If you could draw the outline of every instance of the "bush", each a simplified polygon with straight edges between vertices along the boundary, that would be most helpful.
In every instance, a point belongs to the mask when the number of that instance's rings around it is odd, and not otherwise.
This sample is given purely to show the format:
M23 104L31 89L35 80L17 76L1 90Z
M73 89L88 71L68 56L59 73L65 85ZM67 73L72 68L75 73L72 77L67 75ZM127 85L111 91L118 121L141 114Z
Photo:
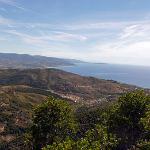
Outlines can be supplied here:
M118 141L115 138L112 134L108 134L107 129L104 127L97 125L95 129L90 130L86 133L84 138L79 139L78 141L74 141L69 138L65 141L61 143L54 143L53 145L49 145L42 149L45 150L93 150L91 149L96 150L111 150L116 147Z
M33 125L31 127L29 135L30 133L30 140L34 149L40 149L46 145L48 144L52 144L57 141L61 142L62 141L68 136L72 137L74 133L77 126L76 125L72 109L68 103L61 100L55 99L52 97L45 102L34 109L33 121Z
M140 140L142 133L143 135L144 129L143 125L141 122L141 118L143 118L148 110L148 106L150 103L150 97L143 92L141 91L137 91L135 92L126 94L121 97L120 98L117 104L112 108L110 112L110 116L108 121L109 131L117 135L118 138L121 139L119 149L126 149L130 147L132 146L130 145L135 145L138 140Z
M37 150L43 148L43 150L106 150L126 150L135 147L144 150L148 150L150 146L149 142L150 136L150 97L142 91L135 91L137 92L128 93L120 97L118 101L113 105L108 108L104 108L100 107L95 109L86 108L78 109L75 119L74 114L72 107L67 103L61 100L55 99L51 97L45 102L34 109L33 124L30 129L27 140L31 143L31 149Z

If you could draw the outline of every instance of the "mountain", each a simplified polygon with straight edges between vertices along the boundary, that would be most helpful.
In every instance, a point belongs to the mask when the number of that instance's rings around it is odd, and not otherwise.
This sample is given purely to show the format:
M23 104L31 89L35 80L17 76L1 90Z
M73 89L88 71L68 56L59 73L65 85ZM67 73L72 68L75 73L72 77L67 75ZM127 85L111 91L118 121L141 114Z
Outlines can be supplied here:
M45 68L52 67L63 66L74 65L74 63L80 62L80 61L72 59L64 59L51 57L39 56L38 55L34 56L25 54L6 53L0 53L0 67L1 69L8 68L16 69L17 68L25 69L30 68Z

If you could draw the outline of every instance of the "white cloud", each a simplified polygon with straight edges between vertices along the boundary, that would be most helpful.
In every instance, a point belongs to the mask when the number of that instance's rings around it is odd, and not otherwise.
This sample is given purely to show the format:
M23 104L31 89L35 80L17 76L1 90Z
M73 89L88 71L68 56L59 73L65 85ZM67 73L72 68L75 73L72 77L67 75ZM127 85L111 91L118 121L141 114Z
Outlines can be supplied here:
M13 36L18 36L26 44L35 46L37 49L41 49L40 53L44 55L48 55L58 57L73 58L80 59L88 61L107 62L112 63L133 64L146 65L150 65L150 20L133 21L129 21L123 22L119 21L103 22L90 22L86 24L81 23L71 24L73 25L61 24L37 23L23 23L12 21L2 17L0 17L0 24L6 24L10 23L10 24L14 30L5 30L5 33L11 34ZM28 29L32 29L31 33L27 33ZM52 46L51 43L56 43ZM76 43L72 44L75 40Z
M87 40L87 37L82 35L74 34L67 33L63 32L54 32L53 39L54 37L54 40L66 41L70 40L68 41L73 40L83 41Z
M108 47L108 49L106 49L101 52L95 51L95 52L93 51L94 56L93 57L98 60L102 60L106 62L114 63L129 64L146 65L150 65L150 42L148 41L143 42L131 43L126 45L122 45L119 49L113 48L113 44ZM99 55L99 59L98 57Z
M121 38L122 39L127 38L131 36L136 34L138 27L138 25L132 25L127 27L126 27L121 35L120 39Z
M83 23L61 24L56 24L40 22L35 23L29 22L18 22L16 21L18 20L14 21L13 26L16 26L16 28L20 27L25 28L35 29L48 30L57 30L62 32L63 31L72 31L76 32L77 31L82 31L80 32L84 31L89 32L89 30L93 31L98 30L96 31L101 30L117 30L122 29L129 25L131 25L135 23L139 23L137 22L127 22L115 21L107 22L109 21L104 22L100 21L102 22L93 22Z
M113 22L107 22L109 21L104 22L100 21L102 22L97 22L89 23L91 22L87 23L82 23L76 24L66 25L63 27L69 30L91 30L95 29L93 30L100 29L116 29L121 28L128 24L128 22L122 22L118 21L117 23L117 21Z
M142 22L140 23L139 21L139 23L129 26L126 27L123 31L120 36L120 39L135 38L135 39L140 38L141 40L143 36L144 39L145 37L148 38L150 34L150 22Z
M93 60L114 63L129 64L148 65L150 66L150 23L148 22L141 22L137 24L130 25L124 28L119 34L120 35L113 38L115 39L106 42L97 44L94 46L93 47L90 53L91 53L91 58L93 58Z
M10 34L13 35L19 36L22 40L28 44L34 44L32 45L36 44L41 46L41 44L49 44L49 41L57 41L62 42L77 41L83 41L87 40L87 37L81 35L73 34L62 32L53 32L49 35L45 35L35 36L24 33L19 32L15 30L6 30L5 32Z

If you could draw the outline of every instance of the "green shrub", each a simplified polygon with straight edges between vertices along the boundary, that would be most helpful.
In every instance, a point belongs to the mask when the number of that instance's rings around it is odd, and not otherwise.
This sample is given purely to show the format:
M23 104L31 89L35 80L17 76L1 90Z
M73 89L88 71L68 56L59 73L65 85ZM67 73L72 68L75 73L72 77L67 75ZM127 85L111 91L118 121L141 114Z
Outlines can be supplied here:
M31 141L34 148L35 149L39 149L42 147L43 147L48 144L52 144L57 141L61 142L62 141L68 136L72 137L74 133L77 126L74 120L75 120L74 117L72 110L72 109L68 103L61 100L55 99L52 97L45 102L34 109L33 121L33 125L31 126L30 133L30 141Z

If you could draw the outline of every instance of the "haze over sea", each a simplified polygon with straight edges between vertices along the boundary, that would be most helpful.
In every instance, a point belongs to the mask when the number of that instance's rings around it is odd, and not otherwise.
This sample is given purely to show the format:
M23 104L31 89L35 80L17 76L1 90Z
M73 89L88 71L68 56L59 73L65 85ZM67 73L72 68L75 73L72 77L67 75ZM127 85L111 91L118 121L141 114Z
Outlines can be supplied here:
M146 66L135 66L125 65L107 64L103 64L85 63L77 63L76 65L72 66L62 66L58 68L69 72L75 73L80 75L97 77L98 78L109 80L114 80L123 83L131 84L145 88L150 88L150 67Z

